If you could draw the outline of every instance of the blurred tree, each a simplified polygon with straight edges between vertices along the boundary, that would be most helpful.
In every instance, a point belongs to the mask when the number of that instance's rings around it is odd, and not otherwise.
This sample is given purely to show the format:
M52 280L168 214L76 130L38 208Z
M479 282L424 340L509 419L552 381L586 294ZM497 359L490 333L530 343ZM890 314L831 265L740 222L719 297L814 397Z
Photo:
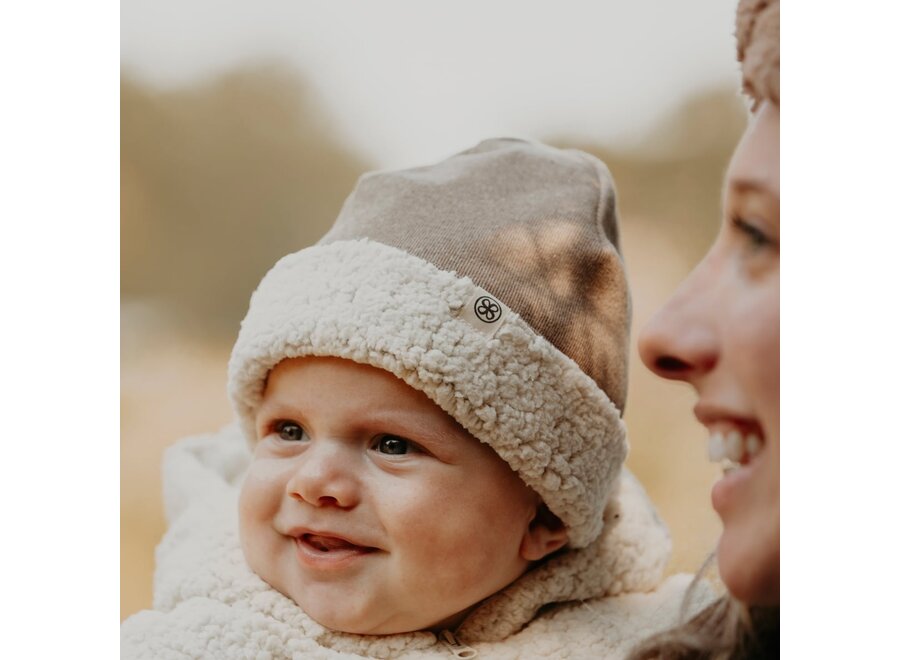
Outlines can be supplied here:
M278 67L237 70L204 86L163 92L149 89L123 76L121 83L121 285L123 299L149 300L164 307L183 329L227 337L235 334L252 290L269 267L281 256L315 242L329 227L359 175L369 167L341 143L298 77Z
M552 144L579 148L600 157L609 167L616 183L620 214L623 222L631 221L649 223L658 231L663 232L673 248L683 254L687 262L694 263L703 255L713 239L721 221L720 192L726 166L747 122L747 112L739 96L732 91L714 90L691 97L653 130L634 148L627 150L613 150L594 145L562 140L550 140Z
M358 176L369 166L343 145L299 77L282 68L271 66L238 70L202 86L168 91L151 90L123 76L121 87L121 276L123 300L152 301L183 329L231 340L259 277L281 256L316 241L329 227ZM690 261L696 260L707 247L720 221L719 190L725 165L747 119L739 98L732 92L713 91L691 98L633 149L617 151L565 140L547 140L559 146L574 146L598 155L609 165L616 180L623 222L651 223Z

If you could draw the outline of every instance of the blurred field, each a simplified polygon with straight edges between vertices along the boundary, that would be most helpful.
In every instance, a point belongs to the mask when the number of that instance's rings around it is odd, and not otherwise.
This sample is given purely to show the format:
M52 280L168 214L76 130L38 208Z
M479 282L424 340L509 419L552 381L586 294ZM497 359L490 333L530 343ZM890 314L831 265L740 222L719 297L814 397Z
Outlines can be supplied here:
M298 78L282 70L260 69L235 72L201 87L159 93L123 78L121 123L122 167L121 542L121 618L151 605L153 549L163 532L159 468L162 449L184 435L214 430L231 419L224 392L227 356L253 287L276 258L316 241L331 223L358 175L370 167L337 137ZM597 154L609 164L618 185L624 250L632 287L635 332L663 301L709 244L718 224L719 186L723 170L744 123L743 110L734 94L713 92L691 100L630 153L612 152L597 145L573 144L561 136L542 136L555 146L575 146ZM709 507L708 493L717 471L705 461L705 434L690 413L694 398L688 388L656 379L641 365L634 351L626 417L632 445L628 464L645 485L672 531L675 549L669 571L694 571L714 546L720 525Z
M149 607L152 594L153 552L165 529L162 508L160 473L160 463L163 449L179 437L214 430L231 418L225 395L225 378L228 347L183 339L161 330L147 331L141 325L142 310L125 308L123 315L121 404L122 434L121 457L121 616Z

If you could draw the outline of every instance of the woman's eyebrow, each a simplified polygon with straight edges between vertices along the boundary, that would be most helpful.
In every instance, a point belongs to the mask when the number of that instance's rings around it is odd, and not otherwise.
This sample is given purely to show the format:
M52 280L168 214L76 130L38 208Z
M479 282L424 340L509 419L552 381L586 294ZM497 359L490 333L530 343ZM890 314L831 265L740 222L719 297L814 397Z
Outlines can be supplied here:
M750 178L741 178L730 181L728 187L737 192L742 194L755 193L776 197L775 192L767 182L763 180Z

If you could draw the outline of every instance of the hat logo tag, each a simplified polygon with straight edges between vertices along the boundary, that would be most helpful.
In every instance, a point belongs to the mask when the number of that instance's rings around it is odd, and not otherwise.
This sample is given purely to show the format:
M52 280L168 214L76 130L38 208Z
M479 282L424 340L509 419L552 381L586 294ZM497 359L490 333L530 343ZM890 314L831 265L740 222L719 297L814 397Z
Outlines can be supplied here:
M481 322L492 324L499 320L502 315L502 310L499 302L487 295L482 295L474 302L474 313Z
M467 323L473 328L488 337L493 337L511 316L510 310L499 300L480 287L476 287L468 300L457 312L459 318Z

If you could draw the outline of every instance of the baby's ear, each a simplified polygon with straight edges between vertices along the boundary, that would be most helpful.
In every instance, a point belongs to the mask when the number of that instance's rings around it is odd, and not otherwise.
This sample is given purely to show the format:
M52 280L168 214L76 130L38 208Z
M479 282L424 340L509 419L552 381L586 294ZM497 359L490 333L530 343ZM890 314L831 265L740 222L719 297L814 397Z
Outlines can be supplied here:
M563 547L568 541L568 534L563 523L544 503L540 503L525 535L520 546L520 556L527 561L537 561Z

